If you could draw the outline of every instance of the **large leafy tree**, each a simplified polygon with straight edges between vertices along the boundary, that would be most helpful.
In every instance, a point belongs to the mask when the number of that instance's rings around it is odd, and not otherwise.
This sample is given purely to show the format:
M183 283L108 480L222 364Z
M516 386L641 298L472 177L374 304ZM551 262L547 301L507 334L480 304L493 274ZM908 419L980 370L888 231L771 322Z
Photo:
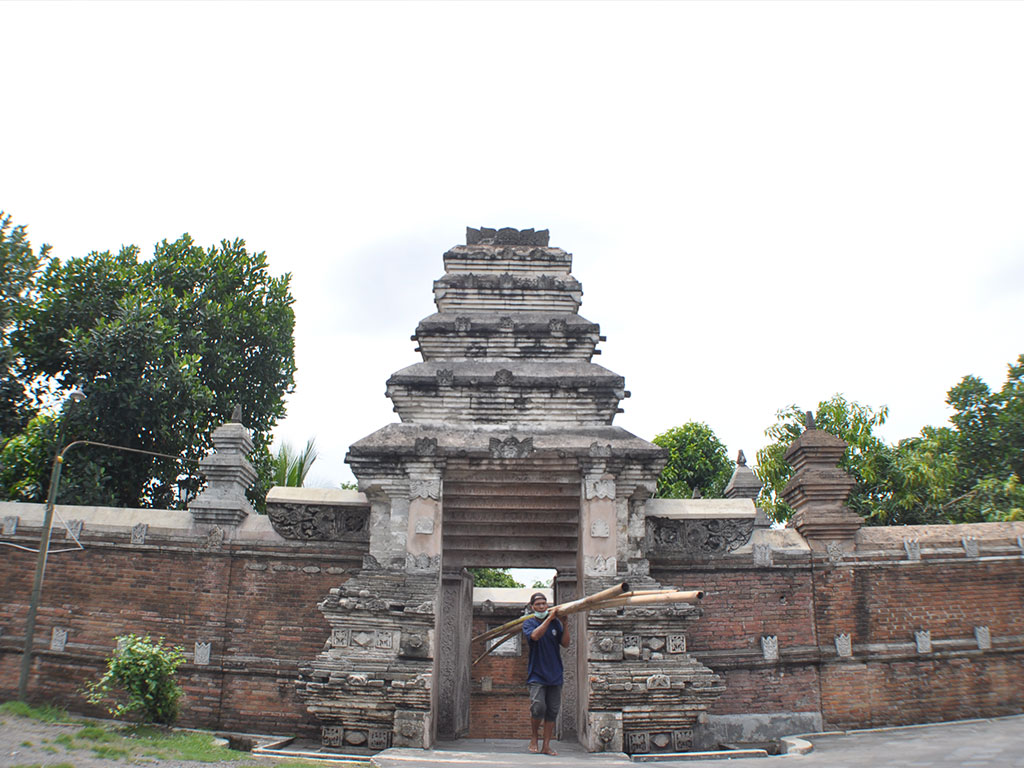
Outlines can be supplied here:
M520 583L513 577L508 569L499 569L483 567L469 569L474 581L474 587L501 588L522 588L524 585Z
M210 450L210 432L230 415L235 402L243 405L243 421L253 432L256 445L253 459L261 478L252 498L262 499L273 478L268 446L271 428L284 413L283 396L293 388L294 362L292 298L289 291L290 276L271 277L264 253L250 253L242 240L226 241L205 249L185 234L174 242L159 242L151 259L143 259L135 245L64 261L50 259L34 281L34 302L18 309L10 338L17 355L19 380L39 404L59 402L71 387L81 386L89 397L66 412L69 436L181 457L184 461L153 458L111 449L83 448L65 467L68 484L61 497L81 503L161 507L180 505L199 488L199 474L194 462Z
M653 438L652 442L669 451L668 461L658 480L656 496L660 498L690 498L695 490L699 490L702 496L708 498L721 498L734 469L734 464L729 458L725 447L719 440L711 428L701 422L689 422L681 426L671 428Z

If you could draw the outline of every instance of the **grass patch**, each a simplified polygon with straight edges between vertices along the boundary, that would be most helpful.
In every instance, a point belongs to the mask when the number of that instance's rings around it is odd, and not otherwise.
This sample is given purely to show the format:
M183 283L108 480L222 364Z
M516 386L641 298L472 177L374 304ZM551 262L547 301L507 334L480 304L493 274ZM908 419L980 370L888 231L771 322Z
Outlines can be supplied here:
M54 742L63 746L68 750L73 750L78 748L78 745L75 743L73 738L69 734L63 733L54 738Z
M8 714L26 717L44 722L69 722L70 718L66 710L50 705L43 705L34 707L24 702L13 700L0 704L0 712Z
M62 763L50 765L45 767L41 764L37 763L35 764L21 764L12 766L11 768L75 768L74 764L66 763Z
M214 736L208 733L186 732L168 732L149 727L131 729L129 739L148 754L157 753L164 759L192 760L202 762L237 761L250 757L249 753L235 750L214 743Z
M20 746L25 747L30 747L34 746L32 742L28 741L25 741L21 742Z
M106 759L116 759L129 756L131 753L130 749L106 744L103 744L92 747L92 752L98 757Z
M49 745L41 747L42 751L53 754L59 753L58 749L52 746Z
M79 730L75 735L76 738L100 742L109 742L117 739L119 737L102 727L94 725L90 725Z

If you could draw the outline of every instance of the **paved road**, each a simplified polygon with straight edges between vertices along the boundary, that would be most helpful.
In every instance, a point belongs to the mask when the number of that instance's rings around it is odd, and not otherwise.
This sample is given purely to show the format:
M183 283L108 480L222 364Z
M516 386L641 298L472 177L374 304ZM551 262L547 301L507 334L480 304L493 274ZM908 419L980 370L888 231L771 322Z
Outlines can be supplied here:
M728 760L728 765L752 768L1024 768L1024 716L1004 718L808 737L815 747L810 754ZM380 768L600 768L647 765L657 768L723 768L723 760L671 760L633 764L623 755L588 755L576 745L556 743L557 757L535 755L525 752L526 742L462 740L432 751L394 749L378 754L372 763Z

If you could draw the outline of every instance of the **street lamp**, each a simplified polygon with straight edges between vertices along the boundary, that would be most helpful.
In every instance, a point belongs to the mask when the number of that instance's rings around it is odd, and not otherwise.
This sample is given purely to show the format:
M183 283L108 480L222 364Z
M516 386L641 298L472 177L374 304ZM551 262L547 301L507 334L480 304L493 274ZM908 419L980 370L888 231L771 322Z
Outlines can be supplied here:
M55 501L63 462L64 440L66 430L67 416L73 404L83 400L87 397L82 390L75 388L69 394L68 403L61 416L57 444L48 491L33 585L26 622L26 632L18 688L18 699L26 702L27 684L31 666L36 617L41 595L42 584L48 555Z

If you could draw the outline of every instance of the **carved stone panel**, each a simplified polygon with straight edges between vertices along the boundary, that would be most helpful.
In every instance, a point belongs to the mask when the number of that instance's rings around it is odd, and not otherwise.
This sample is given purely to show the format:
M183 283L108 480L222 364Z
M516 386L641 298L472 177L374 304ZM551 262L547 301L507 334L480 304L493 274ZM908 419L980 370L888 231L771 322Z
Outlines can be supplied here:
M532 437L520 440L510 436L503 440L498 438L491 438L489 444L489 450L492 458L514 459L515 458L525 458L532 453L534 449Z
M344 743L343 739L344 735L344 729L340 726L323 726L321 730L321 742L324 747L342 747Z
M621 752L623 748L622 716L620 712L612 712L592 711L587 713L588 723L588 749L592 752Z
M669 634L667 637L666 649L669 654L679 654L686 653L686 636L682 634Z
M586 499L602 498L615 499L615 479L611 476L603 476L597 477L589 476L585 478L584 486L584 493Z
M144 523L138 523L131 529L131 544L136 545L140 545L145 543L146 538L148 531L148 525Z
M616 572L617 559L613 556L607 556L595 555L593 556L585 556L584 561L585 575L594 577L609 576L614 576Z
M365 541L369 535L368 521L370 511L368 507L345 507L299 503L272 503L267 505L267 514L276 532L284 538L292 540L313 541Z
M194 661L196 665L209 665L211 657L211 642L201 642L197 641L194 645Z
M415 521L415 533L419 534L430 535L434 533L435 529L435 522L433 517L421 516Z
M51 638L50 649L54 651L64 651L65 649L68 638L68 630L65 628L55 627L52 629Z
M16 534L19 521L19 516L4 516L2 524L2 535L8 536Z
M410 494L411 498L430 498L435 500L440 498L441 486L439 478L421 478L410 480Z
M436 369L436 380L439 386L452 386L454 383L454 371L450 369Z
M640 658L642 646L642 638L638 635L623 635L623 655L626 660L635 660Z
M768 661L776 661L779 657L779 649L777 636L762 636L761 641L762 651L764 659Z
M903 540L904 547L908 561L918 561L921 559L920 546L919 540L915 538L910 540L909 538Z
M621 632L612 631L606 632L588 631L588 656L590 660L621 660L623 656L623 637Z
M978 626L974 628L974 633L978 648L981 650L988 650L992 648L990 629L986 626Z
M773 563L773 559L771 546L766 544L755 544L753 548L754 564L760 566L771 566Z
M847 633L835 635L835 645L838 656L847 658L852 656L852 644L851 635Z
M77 541L81 536L84 524L84 520L80 519L67 520L66 527L66 537L71 538Z
M625 740L626 742L626 752L630 754L641 754L650 752L650 747L649 734L645 732L627 732Z
M391 745L392 734L391 730L374 729L369 731L368 738L368 747L372 750L382 750L389 749Z
M678 520L648 516L646 520L647 530L646 535L649 549L667 554L674 554L692 557L708 557L725 554L738 548L749 541L754 525L754 518Z
M650 676L646 680L646 686L648 690L667 689L671 687L671 681L668 675L662 674L655 674Z
M921 630L914 633L917 652L920 654L927 654L932 652L932 647L930 634L930 630Z
M978 540L974 537L963 537L962 542L966 557L973 558L979 557L980 552Z
M826 547L826 550L829 561L832 565L837 565L841 563L844 557L844 553L842 548L838 541L829 541Z
M610 528L607 521L598 519L593 521L591 524L590 535L594 538L608 538L610 535Z

